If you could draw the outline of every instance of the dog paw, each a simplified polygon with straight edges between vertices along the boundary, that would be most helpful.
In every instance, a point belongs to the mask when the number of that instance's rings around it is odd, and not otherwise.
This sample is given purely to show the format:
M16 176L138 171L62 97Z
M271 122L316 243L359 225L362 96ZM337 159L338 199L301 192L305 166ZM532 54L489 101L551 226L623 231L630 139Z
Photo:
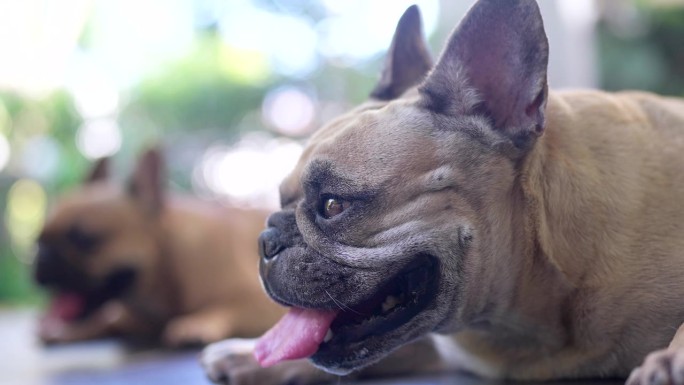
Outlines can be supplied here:
M244 373L258 370L259 366L253 355L254 346L256 341L251 339L230 339L208 345L203 351L200 359L203 367L207 375L211 381L218 383L234 384L245 383L238 380Z
M306 360L289 361L267 368L261 368L253 355L254 347L256 340L248 339L231 339L208 345L201 354L201 363L207 375L212 382L234 385L280 385L287 384L299 385L320 384L333 381L337 378L316 368Z
M684 385L684 349L675 349L673 350L662 350L651 353L647 356L642 365L633 370L625 385Z

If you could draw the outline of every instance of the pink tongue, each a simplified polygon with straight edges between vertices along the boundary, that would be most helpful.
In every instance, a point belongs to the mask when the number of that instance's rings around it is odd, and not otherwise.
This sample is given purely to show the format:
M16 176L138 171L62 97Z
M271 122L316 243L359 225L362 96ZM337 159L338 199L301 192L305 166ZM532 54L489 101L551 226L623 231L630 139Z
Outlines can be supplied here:
M330 326L337 314L335 311L325 311L296 308L291 308L287 314L258 340L253 354L262 367L268 367L283 361L309 357L317 351L319 346L323 341Z
M83 297L76 294L68 293L59 293L53 298L47 313L47 317L50 318L62 321L71 321L80 315L85 305Z

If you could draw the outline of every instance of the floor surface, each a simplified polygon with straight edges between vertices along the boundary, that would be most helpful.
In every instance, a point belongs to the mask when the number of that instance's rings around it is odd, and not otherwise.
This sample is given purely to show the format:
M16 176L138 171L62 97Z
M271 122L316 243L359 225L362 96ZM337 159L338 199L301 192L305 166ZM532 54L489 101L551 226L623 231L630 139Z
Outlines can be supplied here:
M35 313L31 311L0 310L0 385L177 385L210 385L197 361L198 351L171 352L151 349L137 349L133 351L114 340L97 341L67 345L45 349L33 338L35 325ZM444 376L392 379L380 381L364 382L364 385L474 385L496 384L497 382L487 381L464 375L450 375ZM586 381L582 382L557 382L553 384L572 385L619 385L622 381ZM341 378L338 385L352 385Z

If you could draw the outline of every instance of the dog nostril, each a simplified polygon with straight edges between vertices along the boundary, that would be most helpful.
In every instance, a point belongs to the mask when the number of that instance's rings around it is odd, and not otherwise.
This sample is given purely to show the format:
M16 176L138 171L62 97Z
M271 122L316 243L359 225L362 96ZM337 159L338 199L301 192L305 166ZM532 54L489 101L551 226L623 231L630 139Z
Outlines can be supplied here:
M269 228L261 233L259 237L259 254L262 259L267 260L271 260L284 248L279 241L279 231L275 228Z

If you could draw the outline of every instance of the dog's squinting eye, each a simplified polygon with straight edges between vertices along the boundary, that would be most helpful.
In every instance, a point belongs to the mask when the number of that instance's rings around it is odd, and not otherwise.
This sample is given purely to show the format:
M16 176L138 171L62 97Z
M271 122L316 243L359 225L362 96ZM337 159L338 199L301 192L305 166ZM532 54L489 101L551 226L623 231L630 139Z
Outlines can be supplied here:
M96 234L88 233L84 231L78 227L75 226L70 228L66 235L67 240L71 243L71 245L77 249L82 252L92 252L101 244L102 238Z
M321 214L325 219L330 219L340 214L344 211L350 206L350 202L336 197L332 197L328 196L323 198L323 204L321 210Z

